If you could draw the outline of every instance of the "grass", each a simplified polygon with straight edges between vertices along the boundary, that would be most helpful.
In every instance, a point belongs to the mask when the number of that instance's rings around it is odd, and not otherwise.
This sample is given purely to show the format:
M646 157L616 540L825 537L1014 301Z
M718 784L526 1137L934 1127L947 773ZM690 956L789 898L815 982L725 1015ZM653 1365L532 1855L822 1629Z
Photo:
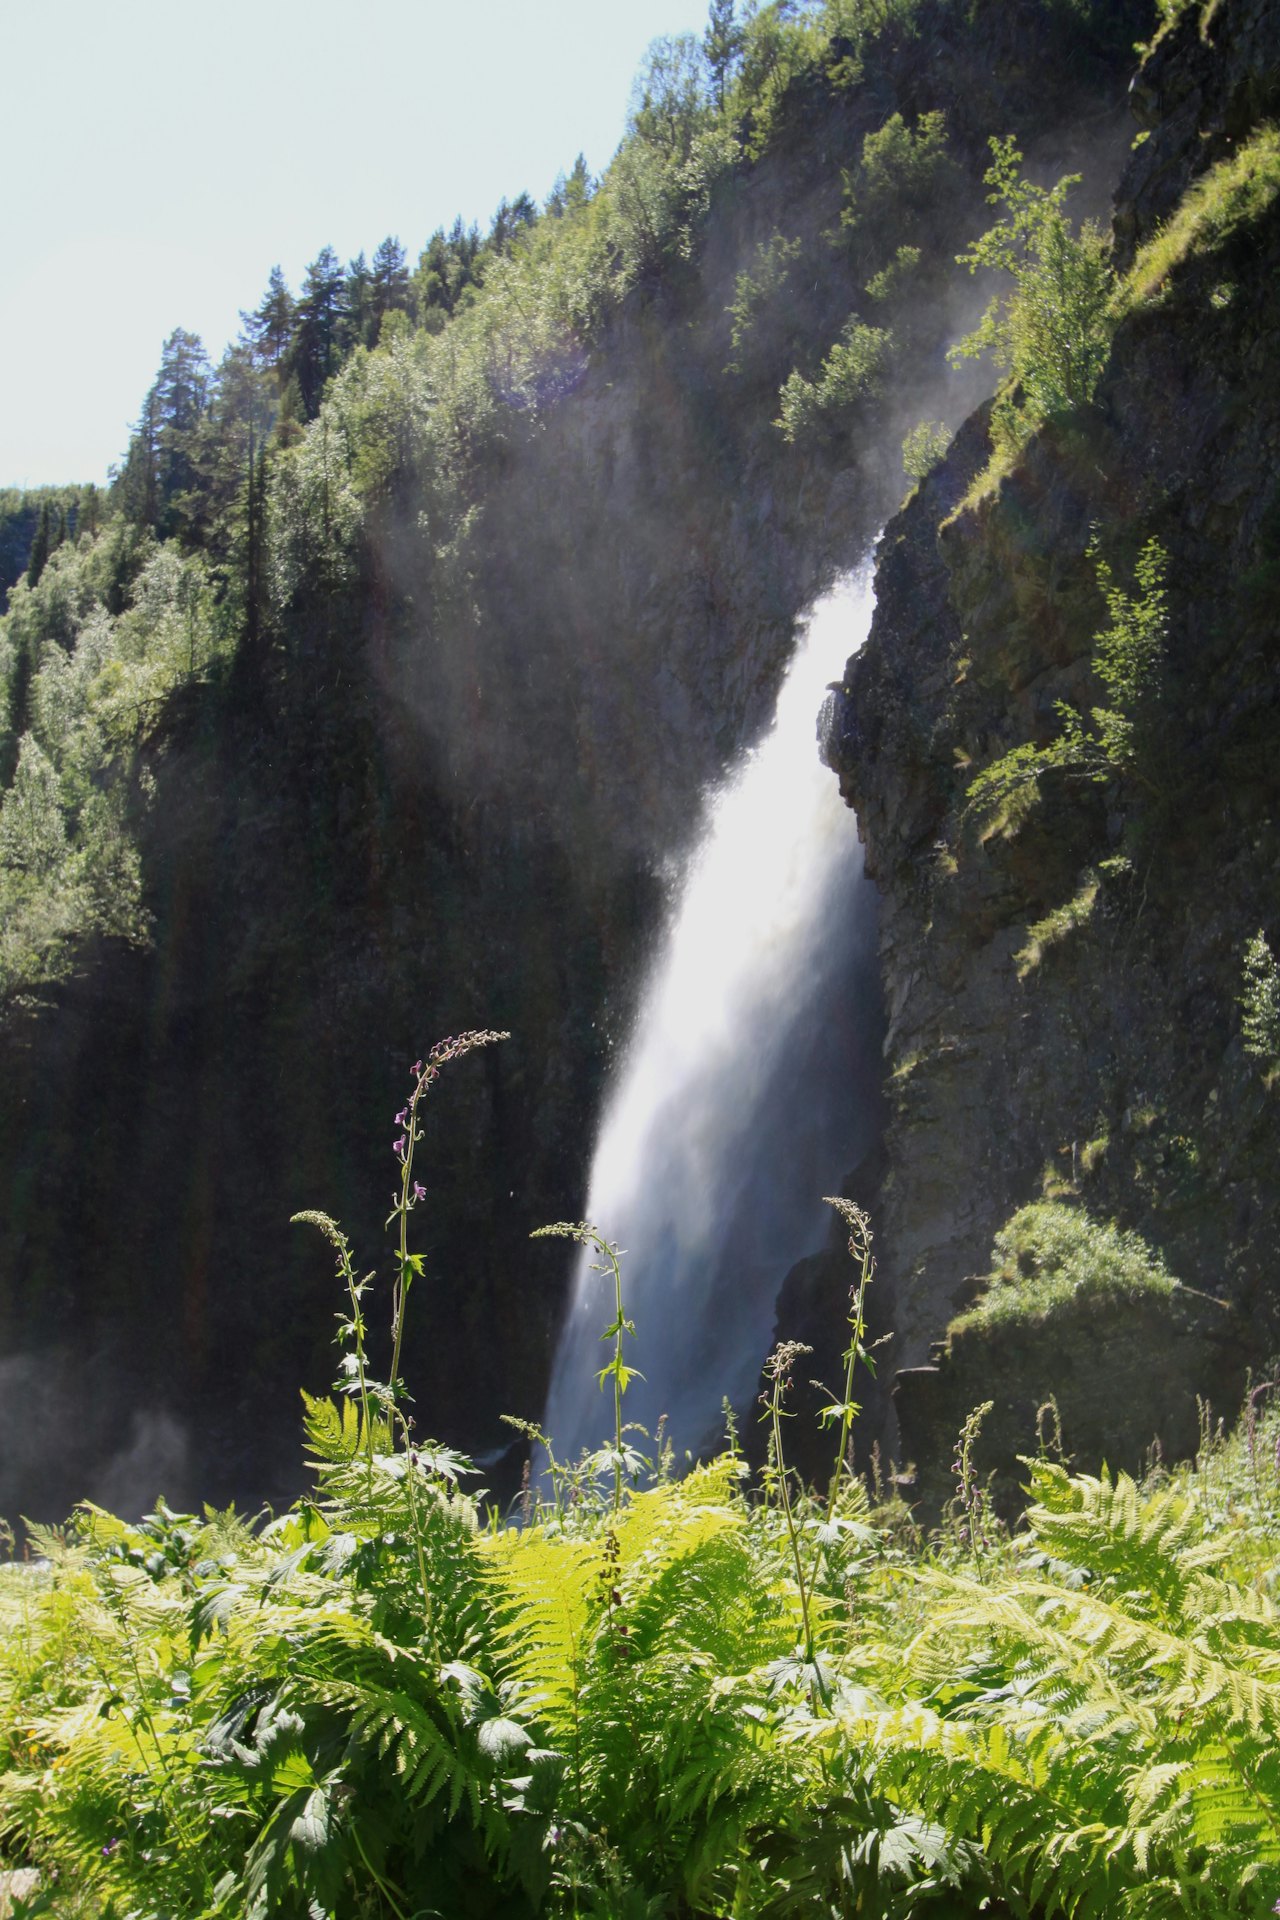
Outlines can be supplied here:
M1280 129L1265 125L1230 158L1218 163L1188 189L1174 214L1140 251L1120 296L1123 305L1161 298L1175 269L1192 256L1213 253L1262 218L1280 192Z
M1097 898L1100 884L1097 874L1089 869L1082 885L1074 896L1039 921L1029 926L1026 944L1014 955L1018 978L1023 980L1039 965L1048 951L1085 925L1091 917Z

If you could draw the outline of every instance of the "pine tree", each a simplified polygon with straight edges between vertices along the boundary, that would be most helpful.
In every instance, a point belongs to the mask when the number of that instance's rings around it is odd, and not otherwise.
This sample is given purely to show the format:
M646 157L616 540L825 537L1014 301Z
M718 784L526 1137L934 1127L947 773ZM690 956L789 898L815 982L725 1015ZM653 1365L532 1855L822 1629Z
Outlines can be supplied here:
M538 216L536 207L529 194L521 192L513 203L503 198L494 216L487 242L489 249L498 254L506 253L520 233L535 224Z
M341 312L338 328L340 357L345 359L357 346L370 346L376 337L373 278L363 249L348 265L343 285Z
M49 503L46 499L41 505L29 558L26 577L28 586L33 589L37 586L48 560L51 549L51 539Z
M584 155L579 153L571 174L559 173L545 204L545 213L552 218L560 218L589 195L589 177L586 171ZM586 183L587 193L581 192L581 186Z
M156 390L154 385L145 397L139 419L132 431L129 447L122 468L114 479L112 489L113 504L118 504L125 519L139 526L153 528L157 521L159 506L158 481L158 448L159 408Z
M291 344L295 324L296 306L278 263L272 268L267 291L258 307L250 313L240 313L244 335L259 363L272 368L279 367Z
M452 314L463 291L469 286L477 284L481 277L481 240L476 227L466 228L458 217L446 237L442 229L433 234L420 258L414 282L420 317L424 317L433 308Z
M307 419L314 418L319 410L325 386L340 363L339 329L342 317L344 273L333 249L327 245L307 269L303 288L296 310L296 324L287 363L288 371L296 378Z
M193 533L201 475L199 431L210 397L211 374L207 355L199 337L179 328L166 341L154 390L157 414L157 531L164 537Z
M375 249L372 266L371 303L373 338L375 342L383 317L390 311L409 311L412 304L412 295L405 251L397 237L387 236Z

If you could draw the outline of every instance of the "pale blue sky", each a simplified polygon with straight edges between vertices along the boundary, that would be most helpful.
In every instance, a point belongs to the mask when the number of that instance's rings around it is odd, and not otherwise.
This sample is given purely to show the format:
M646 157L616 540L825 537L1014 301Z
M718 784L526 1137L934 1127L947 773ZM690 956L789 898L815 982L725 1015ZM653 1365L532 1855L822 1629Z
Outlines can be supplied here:
M105 479L108 464L120 459L167 334L178 325L200 334L215 361L238 328L238 310L256 305L277 260L296 290L306 263L327 243L345 260L396 233L413 261L433 229L459 215L484 227L500 199L526 190L540 201L581 150L599 173L620 141L632 78L652 37L704 28L708 0L362 0L113 0L70 0L23 6L4 7L6 187L0 209L0 485Z

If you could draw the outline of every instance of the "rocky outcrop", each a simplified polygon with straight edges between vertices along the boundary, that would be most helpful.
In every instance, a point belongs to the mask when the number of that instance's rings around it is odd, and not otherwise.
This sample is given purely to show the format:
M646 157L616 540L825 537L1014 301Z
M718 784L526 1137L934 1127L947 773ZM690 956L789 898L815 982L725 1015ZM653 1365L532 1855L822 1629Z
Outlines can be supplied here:
M1235 1308L1228 1349L1202 1344L1200 1390L1228 1396L1280 1340L1276 1098L1240 1040L1241 951L1252 933L1277 931L1280 896L1280 681L1277 664L1280 208L1273 200L1251 219L1173 263L1160 287L1122 320L1093 406L1045 426L998 485L973 488L986 456L984 418L977 416L883 537L875 625L828 715L826 749L866 840L868 868L880 884L890 1106L881 1263L897 1293L898 1366L921 1369L987 1264L994 1232L1016 1207L1038 1196L1066 1196L1138 1230L1163 1251L1173 1272ZM1062 700L1086 717L1102 691L1092 672L1095 638L1109 621L1098 578L1099 553L1127 588L1139 548L1154 538L1168 554L1169 625L1159 752L1146 784L1047 773L1022 817L979 823L966 799L974 774L1014 746L1053 739ZM1116 218L1123 260L1174 205L1181 187L1244 136L1276 99L1277 12L1248 0L1220 0L1158 42L1134 89L1151 126L1125 176ZM915 1371L901 1399L907 1449L936 1452L939 1405L954 1416L956 1360L935 1386ZM1149 1329L1107 1322L1084 1349L1101 1393L1118 1393L1136 1342L1161 1366ZM1180 1433L1197 1383L1179 1338ZM983 1398L1015 1391L995 1353ZM1108 1458L1133 1465L1134 1435Z

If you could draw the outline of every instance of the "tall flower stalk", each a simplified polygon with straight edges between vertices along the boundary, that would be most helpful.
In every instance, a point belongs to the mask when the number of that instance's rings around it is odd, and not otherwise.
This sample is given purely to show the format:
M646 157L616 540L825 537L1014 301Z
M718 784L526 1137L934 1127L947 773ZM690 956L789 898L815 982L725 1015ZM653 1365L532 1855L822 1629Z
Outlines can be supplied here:
M876 1364L865 1346L865 1295L876 1269L871 1250L872 1236L868 1214L843 1197L826 1196L826 1203L836 1209L849 1228L848 1250L860 1269L850 1297L850 1343L844 1354L846 1372L842 1399L823 1408L819 1417L825 1426L840 1421L838 1444L826 1510L826 1527L832 1526L842 1477L849 1466L848 1451L852 1422L862 1407L852 1398L855 1370L860 1360L874 1378Z
M806 1667L815 1667L815 1646L811 1615L809 1584L804 1569L797 1524L792 1501L782 1438L783 1401L790 1385L793 1365L798 1357L812 1352L812 1348L799 1342L780 1342L763 1365L768 1387L762 1398L764 1409L762 1417L770 1426L778 1492L798 1588L803 1628L803 1656Z
M392 1311L393 1347L389 1386L393 1398L401 1396L400 1363L407 1303L412 1281L423 1273L424 1256L408 1252L409 1215L425 1195L425 1187L412 1178L415 1149L424 1136L419 1117L421 1101L444 1065L479 1047L511 1037L507 1031L473 1030L436 1042L424 1060L413 1063L413 1090L404 1108L395 1117L400 1131L392 1146L401 1167L400 1190L393 1198L393 1208L386 1224L397 1223L397 1275L393 1290ZM408 1445L407 1422L404 1437Z
M627 1464L622 1413L622 1400L630 1380L644 1377L637 1370L628 1366L623 1357L624 1335L635 1337L635 1325L625 1318L620 1267L621 1249L609 1241L589 1222L556 1222L535 1230L531 1238L564 1237L572 1239L580 1245L593 1247L601 1257L601 1263L593 1265L593 1271L611 1275L614 1288L614 1318L600 1338L614 1341L613 1357L598 1371L597 1378L602 1391L607 1380L611 1381L614 1411L614 1443L611 1456L614 1480L614 1512L621 1508L624 1469Z

